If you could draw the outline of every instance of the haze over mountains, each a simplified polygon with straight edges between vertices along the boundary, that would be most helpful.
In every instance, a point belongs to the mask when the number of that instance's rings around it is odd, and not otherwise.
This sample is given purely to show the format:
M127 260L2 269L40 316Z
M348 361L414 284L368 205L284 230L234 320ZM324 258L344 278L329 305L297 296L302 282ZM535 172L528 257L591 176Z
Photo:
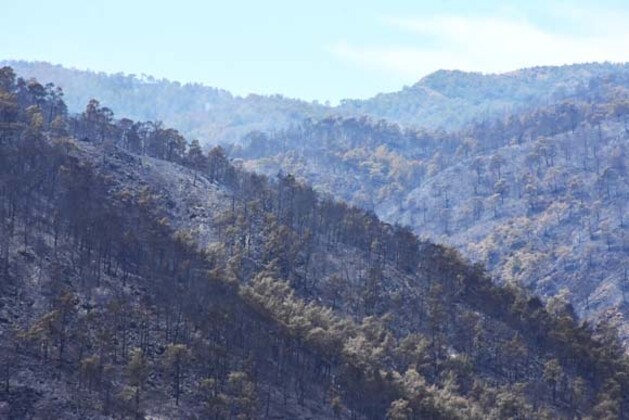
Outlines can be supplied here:
M2 414L16 419L49 415L66 418L131 416L239 418L625 418L629 410L629 363L615 331L628 338L629 242L627 231L629 112L629 65L595 64L537 68L490 76L450 71L438 71L405 90L331 107L278 97L234 97L226 92L201 86L83 72L41 63L10 62L22 80L3 67L0 80L1 291L0 320L4 387L0 396ZM436 243L451 245L480 265L470 264L453 249ZM224 146L206 151L200 146L221 142Z
M629 70L626 64L597 63L557 67L543 67L520 70L505 74L487 75L457 71L439 71L425 77L417 83L398 92L379 94L368 100L346 100L334 107L277 96L250 95L246 97L238 97L218 88L155 79L149 76L115 75L70 69L43 62L3 61L24 77L50 81L64 89L66 102L71 112L81 112L90 99L95 98L121 115L138 120L158 120L176 128L188 137L210 144L238 142L249 131L275 131L300 123L306 118L320 118L331 115L350 116L369 116L375 119L383 118L406 127L453 130L462 128L467 124L495 118L552 104L587 88L590 81L626 74Z

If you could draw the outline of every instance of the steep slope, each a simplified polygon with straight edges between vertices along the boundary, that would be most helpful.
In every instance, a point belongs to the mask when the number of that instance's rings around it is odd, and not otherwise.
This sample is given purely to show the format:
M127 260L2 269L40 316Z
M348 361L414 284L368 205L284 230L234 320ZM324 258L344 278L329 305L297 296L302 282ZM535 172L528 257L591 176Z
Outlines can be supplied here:
M618 323L623 339L629 338L629 279L626 274L629 263L629 230L627 224L629 197L628 156L629 132L623 119L610 118L595 125L581 125L577 129L552 136L538 138L534 141L500 147L490 154L460 159L410 192L400 206L390 210L387 216L391 220L412 225L435 240L455 246L474 260L484 262L502 281L513 282L529 287L544 296L563 295L572 302L583 319L612 319Z
M298 127L271 135L253 133L245 138L242 147L234 147L231 153L242 160L243 167L271 175L283 170L309 182L319 190L374 211L385 220L410 226L419 234L442 243L454 245L474 260L488 265L497 279L526 286L547 297L560 293L570 300L584 319L614 319L622 330L623 339L629 338L627 299L627 229L628 179L627 78L619 77L577 92L573 100L491 122L484 122L454 133L402 130L394 125L362 119L327 119L317 122L307 122Z
M36 89L18 89L11 95L1 91L0 197L1 245L0 342L3 383L0 399L3 418L116 418L148 415L163 418L189 418L200 415L219 419L229 415L245 417L333 418L332 404L323 404L330 390L318 371L305 368L318 362L308 353L291 350L289 336L273 321L264 318L239 296L238 286L223 273L228 259L204 248L218 241L207 228L229 204L225 189L187 168L159 160L125 153L110 143L99 144L71 139L66 130L71 121L59 113L47 124L41 111L48 109L48 102L37 103ZM285 386L304 382L298 402Z
M131 132L120 130L120 121L94 125L103 109L69 119L60 107L40 98L37 86L14 82L10 68L0 71L0 189L2 317L0 325L4 388L0 394L2 414L12 418L50 417L69 418L144 416L175 418L207 417L276 418L523 418L620 417L627 412L628 363L611 329L593 331L577 322L570 305L557 298L545 309L541 301L516 288L494 286L479 267L467 265L453 250L417 240L408 229L384 224L372 214L319 195L289 175L273 181L235 168L218 148L205 155L194 145L173 149L168 162L132 152ZM167 148L173 137L163 137L159 128L147 139L166 143L161 147L139 147L151 154Z

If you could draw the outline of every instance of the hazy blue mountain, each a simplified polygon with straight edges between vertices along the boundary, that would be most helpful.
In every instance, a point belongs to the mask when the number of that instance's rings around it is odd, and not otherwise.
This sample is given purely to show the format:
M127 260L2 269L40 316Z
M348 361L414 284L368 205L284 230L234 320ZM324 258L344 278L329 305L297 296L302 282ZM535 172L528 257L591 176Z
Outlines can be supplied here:
M81 112L92 97L121 115L137 120L159 120L170 126L175 127L190 138L198 138L203 144L230 143L236 142L249 131L273 132L299 123L306 118L317 119L333 115L356 117L367 115L377 119L383 118L406 127L453 130L472 122L476 122L555 103L588 86L591 81L629 72L629 66L621 64L584 64L556 67L531 68L502 74L486 75L456 71L439 71L425 77L414 85L397 92L379 94L368 100L344 100L339 106L333 107L277 96L251 95L239 98L224 90L197 84L184 84L143 75L109 74L78 70L42 62L6 61L23 77L49 81L64 88L66 102L71 112Z
M196 138L205 143L234 142L251 130L269 131L299 122L307 117L318 117L325 113L327 107L281 96L250 95L246 97L234 96L228 91L199 84L185 84L144 75L109 74L78 70L42 62L6 61L21 77L49 81L63 88L65 94L64 98L70 111L75 113L82 112L90 99L96 99L103 105L128 118L139 120L163 121L166 125L175 127L190 138Z
M347 100L338 108L346 114L369 115L373 117L386 119L406 126L431 128L458 129L470 123L503 116L535 107L546 106L561 100L588 86L591 79L599 79L629 73L629 64L592 63L569 65L557 67L541 67L529 68L501 74L484 74L459 71L441 70L422 78L419 82L398 92L379 94L369 100Z

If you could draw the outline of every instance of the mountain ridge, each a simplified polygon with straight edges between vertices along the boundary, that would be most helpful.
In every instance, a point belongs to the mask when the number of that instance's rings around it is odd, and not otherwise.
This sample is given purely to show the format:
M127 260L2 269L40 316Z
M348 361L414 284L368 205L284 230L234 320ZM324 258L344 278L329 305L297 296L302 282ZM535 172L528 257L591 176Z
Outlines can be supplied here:
M70 117L55 96L42 95L40 83L20 83L6 67L0 74L0 154L1 288L0 356L4 367L0 411L15 419L48 416L71 418L128 416L269 418L274 417L435 419L529 417L622 416L626 411L629 361L624 358L612 329L593 329L577 320L568 302L558 298L547 304L514 286L495 286L478 265L469 265L453 249L421 241L405 227L382 223L374 214L321 195L289 174L270 179L232 165L220 147L203 154L197 141L189 143L174 130L161 125L113 119L112 111L93 102L86 113Z
M252 135L232 152L249 169L271 175L280 171L293 174L311 183L318 189L375 212L386 221L411 226L415 232L436 241L455 245L469 257L488 265L497 277L530 286L546 297L560 292L563 287L575 295L573 302L581 315L593 320L613 307L619 320L627 319L626 293L628 285L622 268L627 262L627 234L624 214L628 199L627 162L627 81L620 80L581 91L578 96L559 104L479 124L461 132L401 130L398 126L366 119L327 119L269 135ZM622 321L623 338L627 340L627 321Z
M486 75L470 72L438 71L424 77L410 87L403 88L399 91L379 94L364 100L345 100L335 107L272 95L234 96L227 91L192 83L184 84L164 80L154 80L149 84L141 82L134 87L139 79L120 73L113 75L70 69L48 63L4 60L26 78L32 77L50 81L64 88L68 105L72 112L81 112L90 99L94 98L123 115L140 120L163 120L167 125L178 127L187 137L196 138L205 144L238 143L241 137L254 130L270 132L287 128L308 118L319 119L335 115L348 117L368 115L376 119L383 118L409 128L420 128L456 130L477 121L505 116L510 113L556 102L572 94L574 90L594 79L629 71L628 64L595 63L560 66L536 67L504 73ZM462 89L462 93L449 98L447 89ZM420 98L416 94L420 87L423 93Z

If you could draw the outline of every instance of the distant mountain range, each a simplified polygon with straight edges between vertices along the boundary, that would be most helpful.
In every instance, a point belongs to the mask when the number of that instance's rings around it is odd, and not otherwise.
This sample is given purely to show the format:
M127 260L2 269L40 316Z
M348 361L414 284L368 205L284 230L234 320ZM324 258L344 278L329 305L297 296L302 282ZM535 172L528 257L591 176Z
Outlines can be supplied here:
M453 130L462 128L469 124L506 116L538 107L548 106L563 100L588 87L590 83L629 73L629 64L592 63L586 64L567 65L559 67L534 67L501 74L485 74L442 70L424 77L417 83L398 92L379 94L369 100L347 100L340 108L345 114L368 115L377 118L383 118L407 127Z
M234 143L250 131L270 132L287 128L307 118L318 119L334 115L349 117L364 115L397 123L404 127L452 130L462 128L467 124L495 118L541 106L547 106L567 98L584 89L594 80L601 80L629 72L629 66L625 64L588 64L557 67L540 67L493 75L455 71L439 71L425 77L417 83L398 92L379 94L368 100L344 100L339 106L333 107L277 96L250 95L246 97L235 96L224 90L196 84L184 84L143 75L108 74L72 69L43 62L3 61L23 77L49 81L63 88L66 102L71 112L82 112L90 99L96 99L119 114L135 120L160 120L169 126L175 127L188 137L197 138L204 144Z

